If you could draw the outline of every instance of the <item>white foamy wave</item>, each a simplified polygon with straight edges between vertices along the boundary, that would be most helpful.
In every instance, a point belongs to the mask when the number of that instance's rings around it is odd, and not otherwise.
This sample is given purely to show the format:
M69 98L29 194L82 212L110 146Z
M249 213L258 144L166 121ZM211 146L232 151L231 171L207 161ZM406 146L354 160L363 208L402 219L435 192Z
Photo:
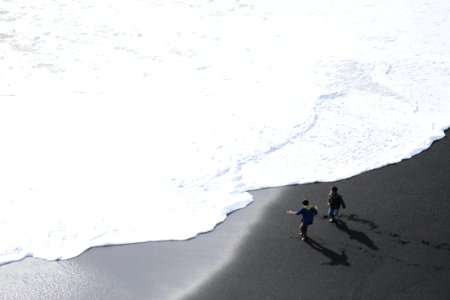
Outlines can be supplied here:
M429 6L423 1L352 3L350 8L334 1L307 3L296 1L118 1L29 1L5 1L0 9L0 167L0 237L0 264L30 256L53 260L73 257L94 246L157 240L183 240L211 230L231 212L252 202L250 189L297 183L337 180L408 158L424 150L450 126L450 67L449 4L442 0Z

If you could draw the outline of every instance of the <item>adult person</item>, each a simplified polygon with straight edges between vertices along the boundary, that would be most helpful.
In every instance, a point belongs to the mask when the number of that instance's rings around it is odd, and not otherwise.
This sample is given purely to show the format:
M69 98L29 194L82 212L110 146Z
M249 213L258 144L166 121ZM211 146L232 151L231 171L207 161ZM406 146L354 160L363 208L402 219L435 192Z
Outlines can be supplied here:
M297 211L289 210L287 212L288 214L295 215L301 215L300 232L300 236L304 242L307 238L307 232L308 226L312 224L314 219L314 216L317 215L318 211L318 207L317 206L313 207L309 205L309 201L305 199L302 202L303 207Z
M335 222L337 216L339 215L339 211L341 207L345 209L346 207L345 203L341 195L337 193L338 189L336 186L333 186L330 191L328 199L328 207L329 205L328 211L329 221L330 223Z

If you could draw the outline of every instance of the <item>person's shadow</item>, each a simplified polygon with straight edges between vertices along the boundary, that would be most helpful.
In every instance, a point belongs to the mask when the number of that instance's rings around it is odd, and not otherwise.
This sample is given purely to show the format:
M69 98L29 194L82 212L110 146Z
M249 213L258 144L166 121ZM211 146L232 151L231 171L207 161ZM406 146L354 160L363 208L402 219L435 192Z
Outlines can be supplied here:
M344 221L340 220L336 220L334 223L338 229L348 234L350 239L353 239L365 245L371 249L374 250L379 250L379 249L374 243L365 233L351 229L350 229Z
M322 254L330 259L330 262L326 263L323 263L323 265L339 265L350 266L350 263L348 262L348 258L346 254L345 250L341 250L341 254L339 254L327 248L315 241L309 238L307 239L306 240L306 244L310 246L315 250L322 253Z

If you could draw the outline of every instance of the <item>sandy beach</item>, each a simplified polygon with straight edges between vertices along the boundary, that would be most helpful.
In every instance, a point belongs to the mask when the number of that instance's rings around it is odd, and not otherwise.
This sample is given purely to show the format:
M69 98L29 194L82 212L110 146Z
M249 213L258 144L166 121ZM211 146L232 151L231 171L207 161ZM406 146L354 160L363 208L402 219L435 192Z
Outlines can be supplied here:
M280 187L253 191L255 202L248 207L232 214L213 231L187 241L168 241L93 248L74 259L50 262L32 258L0 266L0 299L336 299L450 299L450 141L448 136L434 143L431 148L410 159L340 181ZM298 218L286 214L286 209L298 209L304 197L319 208L319 215L309 230L310 242L304 242L298 238ZM325 216L327 207L327 195L331 185L337 185L347 204L347 209L343 210L339 222L330 224Z
M279 197L266 208L260 221L242 243L234 259L229 265L206 282L186 299L402 299L448 299L450 295L450 184L450 142L447 135L445 139L435 142L430 149L408 160L333 183L321 183L284 187ZM285 213L286 209L299 208L302 198L308 198L314 204L319 206L321 213L309 230L311 242L303 242L298 238L297 220ZM348 206L344 211L338 223L330 224L325 216L326 210L326 195L331 185L337 185ZM265 201L265 190L254 192L256 201Z

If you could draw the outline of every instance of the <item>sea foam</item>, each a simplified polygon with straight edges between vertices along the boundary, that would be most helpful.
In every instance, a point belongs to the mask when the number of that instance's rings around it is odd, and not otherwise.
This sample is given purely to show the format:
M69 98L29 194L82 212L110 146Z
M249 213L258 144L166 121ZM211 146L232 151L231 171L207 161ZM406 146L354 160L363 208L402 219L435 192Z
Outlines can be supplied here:
M0 9L0 183L0 264L32 256L52 260L74 257L92 246L160 240L183 240L211 230L231 212L252 202L249 190L271 186L341 179L408 158L428 148L433 141L444 136L444 130L450 126L450 25L448 1L364 1L313 1L181 1L37 1L3 2Z

